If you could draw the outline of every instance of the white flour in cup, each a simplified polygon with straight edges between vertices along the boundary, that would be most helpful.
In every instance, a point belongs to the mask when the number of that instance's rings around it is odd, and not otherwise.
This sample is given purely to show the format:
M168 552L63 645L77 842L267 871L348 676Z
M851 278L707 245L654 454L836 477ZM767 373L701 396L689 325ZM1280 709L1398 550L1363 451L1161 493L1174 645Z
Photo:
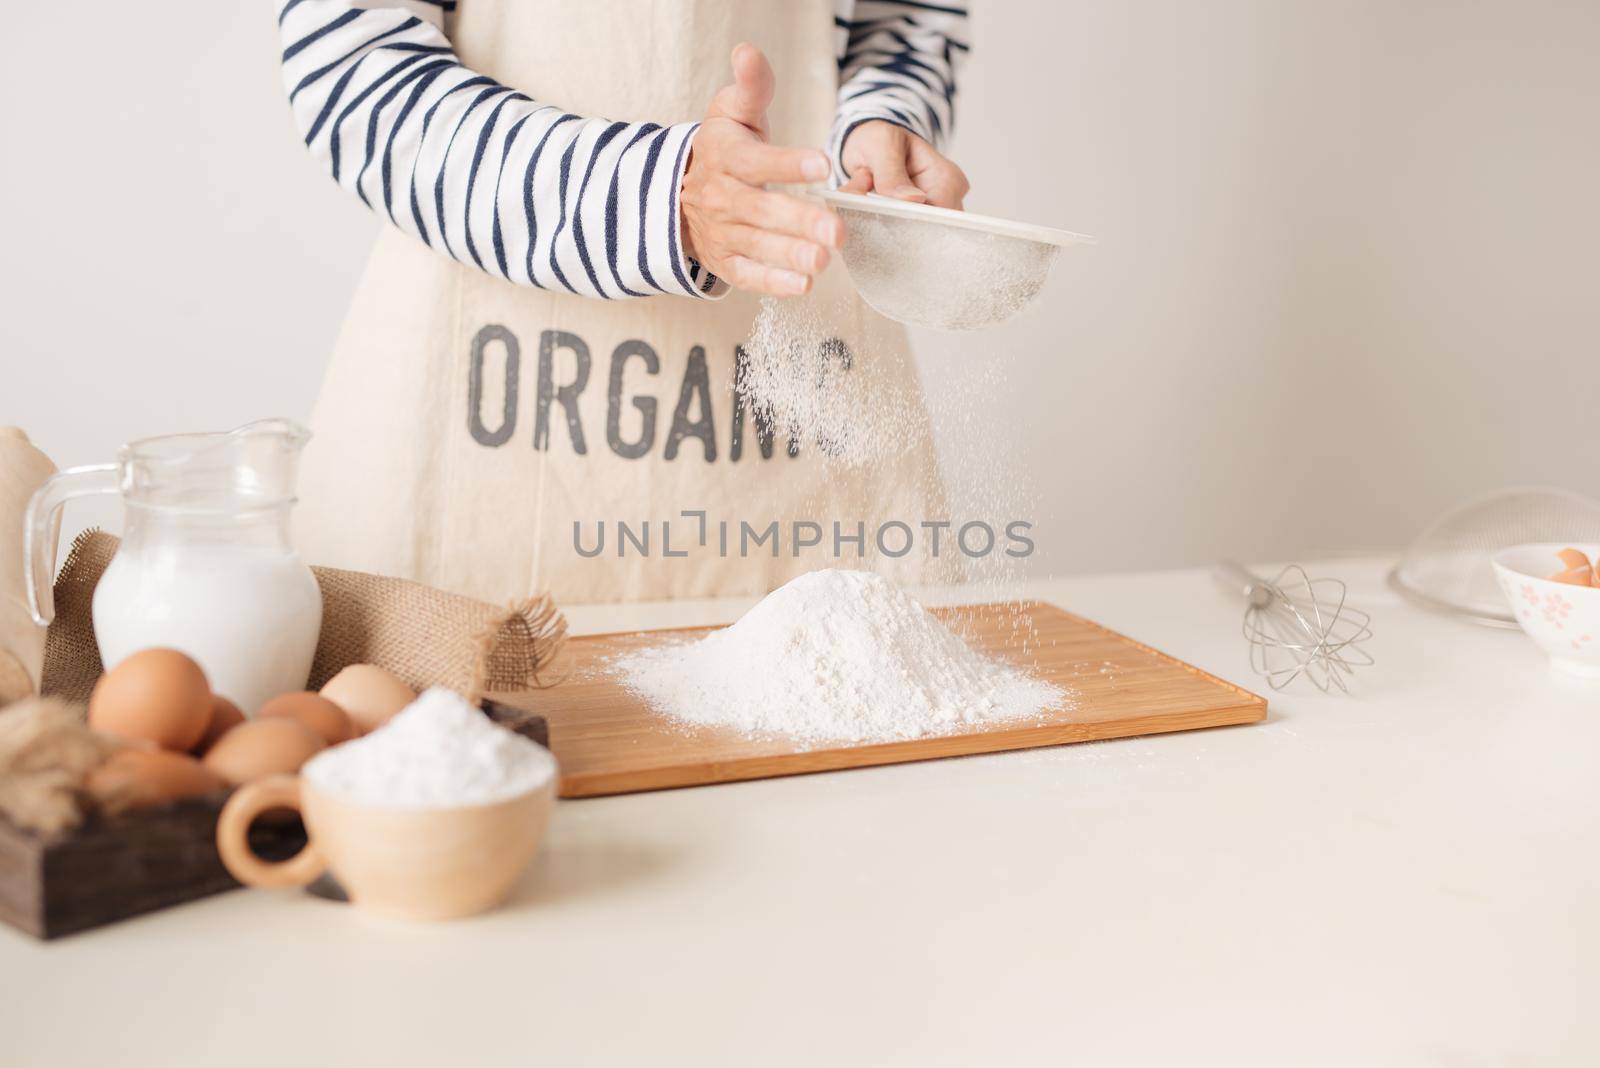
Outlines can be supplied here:
M979 654L911 597L881 576L863 571L828 569L801 575L766 597L735 624L694 642L658 645L619 658L611 667L622 683L648 700L654 709L690 724L732 728L750 735L784 735L811 743L888 741L950 732L982 723L1023 720L1066 702L1065 691Z
M546 785L556 773L556 761L544 747L494 723L453 691L437 687L428 690L385 724L364 737L327 749L303 766L301 774L317 790L342 800L380 807L416 809L446 808L490 804L516 797Z

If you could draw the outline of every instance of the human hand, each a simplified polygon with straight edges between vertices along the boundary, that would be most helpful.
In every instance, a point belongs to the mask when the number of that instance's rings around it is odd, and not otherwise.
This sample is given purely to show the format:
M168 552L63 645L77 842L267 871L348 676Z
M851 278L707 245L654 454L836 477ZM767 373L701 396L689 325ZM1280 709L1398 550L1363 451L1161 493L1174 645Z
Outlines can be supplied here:
M858 125L849 132L842 150L841 161L849 180L842 188L846 192L863 193L871 191L899 199L960 210L970 186L963 171L924 140L903 127L884 120L869 120Z
M765 189L767 183L799 184L825 180L831 167L821 150L769 145L766 112L774 96L774 75L761 50L746 42L733 51L734 82L717 92L693 141L680 196L683 239L686 253L736 288L779 295L804 295L844 239L843 221L826 208L803 198Z

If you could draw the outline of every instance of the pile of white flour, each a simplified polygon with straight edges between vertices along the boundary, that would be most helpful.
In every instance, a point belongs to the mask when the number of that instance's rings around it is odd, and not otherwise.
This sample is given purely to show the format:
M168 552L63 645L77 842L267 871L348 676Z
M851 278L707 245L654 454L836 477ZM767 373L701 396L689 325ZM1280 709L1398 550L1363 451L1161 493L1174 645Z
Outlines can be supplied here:
M381 807L410 808L444 808L495 803L544 786L556 774L556 763L548 751L534 742L495 724L453 691L435 687L424 692L414 702L368 736L327 749L303 766L302 774L318 791L344 800Z
M647 699L656 710L692 724L733 728L751 735L783 735L814 743L887 741L948 732L971 724L1025 719L1064 702L1064 691L976 653L912 597L871 572L830 569L804 574L769 595L735 624L692 643L655 646L621 658L611 665L622 683Z

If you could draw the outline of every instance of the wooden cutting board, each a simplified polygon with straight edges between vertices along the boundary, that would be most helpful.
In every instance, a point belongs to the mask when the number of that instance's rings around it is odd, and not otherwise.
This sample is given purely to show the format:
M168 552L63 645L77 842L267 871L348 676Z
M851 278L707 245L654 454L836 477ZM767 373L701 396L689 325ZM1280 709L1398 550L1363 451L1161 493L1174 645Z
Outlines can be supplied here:
M547 718L552 748L562 768L561 797L598 796L1019 749L1259 721L1265 717L1266 700L1121 635L1048 604L1031 602L933 610L934 614L957 626L976 649L1020 665L1072 694L1071 708L1045 713L1040 720L882 744L805 747L783 738L753 739L732 731L691 727L653 712L641 698L619 686L605 666L610 659L663 639L689 640L717 628L694 628L574 638L569 642L570 678L553 688L501 698Z

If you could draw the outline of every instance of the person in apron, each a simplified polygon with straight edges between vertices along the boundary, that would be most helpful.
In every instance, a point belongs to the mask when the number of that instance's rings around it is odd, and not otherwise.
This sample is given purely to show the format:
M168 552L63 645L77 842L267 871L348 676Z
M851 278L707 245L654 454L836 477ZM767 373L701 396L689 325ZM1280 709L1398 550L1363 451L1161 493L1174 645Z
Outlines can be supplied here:
M966 179L932 147L949 126L965 14L954 6L880 0L609 0L604 4L521 0L279 0L285 83L300 134L334 179L396 225L382 231L341 332L313 416L296 535L305 555L319 563L395 575L498 603L542 589L567 602L758 594L816 566L872 566L906 582L954 578L951 548L906 537L947 521L933 445L903 330L867 309L832 256L844 237L842 222L815 201L771 188L833 179L853 188L960 208ZM779 437L734 385L761 293L805 301L826 330L811 338L820 389L841 381L906 397L921 418L895 421L894 438L871 463L832 463L825 442Z

